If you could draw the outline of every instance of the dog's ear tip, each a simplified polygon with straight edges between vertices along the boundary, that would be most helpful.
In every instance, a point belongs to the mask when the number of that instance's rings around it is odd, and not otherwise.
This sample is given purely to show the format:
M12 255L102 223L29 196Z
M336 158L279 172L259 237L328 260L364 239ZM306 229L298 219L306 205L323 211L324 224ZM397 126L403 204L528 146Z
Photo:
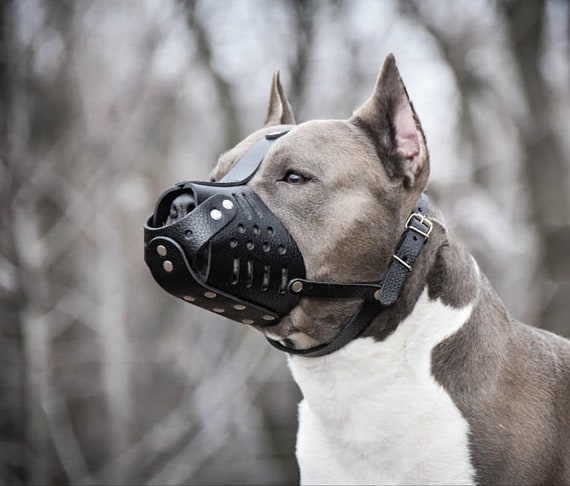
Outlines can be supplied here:
M295 120L293 112L284 92L280 79L280 70L276 69L273 74L271 86L270 97L265 123L266 126L282 124L295 124Z

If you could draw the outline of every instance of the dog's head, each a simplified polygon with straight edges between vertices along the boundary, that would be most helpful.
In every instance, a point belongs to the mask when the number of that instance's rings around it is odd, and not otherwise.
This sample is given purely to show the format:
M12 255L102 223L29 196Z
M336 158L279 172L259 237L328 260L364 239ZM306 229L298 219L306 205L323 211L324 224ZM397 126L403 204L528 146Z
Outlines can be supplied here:
M291 346L304 348L327 342L334 337L359 306L358 300L295 298L285 281L297 277L330 282L360 282L377 281L387 267L401 234L401 229L425 187L429 173L429 160L424 134L391 54L385 59L372 96L347 120L316 120L295 125L293 113L276 74L273 80L266 124L221 157L211 174L211 182L181 184L163 196L146 228L147 261L157 281L175 295L196 303L196 295L188 295L180 282L168 289L163 282L176 266L188 267L176 279L190 278L209 285L199 290L207 299L231 293L231 287L215 288L207 280L211 265L224 254L229 266L227 278L236 280L236 271L249 278L249 287L270 285L271 279L282 280L275 289L288 303L271 308L272 299L248 297L247 290L235 301L226 302L233 309L252 306L259 310L262 319L239 319L280 340L288 339ZM215 204L228 206L218 212L204 204L217 194L221 195ZM273 253L269 239L277 232L281 239ZM289 273L272 274L271 265L285 266ZM236 223L240 211L250 213L249 222ZM208 234L186 248L184 242L193 241L195 232ZM244 240L227 233L228 229L250 235ZM223 307L208 301L211 310L224 312ZM166 239L160 239L169 228L176 228ZM216 238L222 241L223 249L216 245ZM247 202L239 203L242 191Z

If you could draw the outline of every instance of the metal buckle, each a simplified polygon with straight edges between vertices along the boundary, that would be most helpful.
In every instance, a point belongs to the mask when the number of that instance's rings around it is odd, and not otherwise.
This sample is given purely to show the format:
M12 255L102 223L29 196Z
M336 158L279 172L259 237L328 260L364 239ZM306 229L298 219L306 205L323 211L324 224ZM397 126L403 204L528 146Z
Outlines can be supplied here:
M410 229L416 232L428 240L433 229L433 223L425 215L418 213L412 213L407 220L405 224L405 229ZM419 229L414 226L412 226L412 222L415 218L421 225L428 227L427 231L423 231Z

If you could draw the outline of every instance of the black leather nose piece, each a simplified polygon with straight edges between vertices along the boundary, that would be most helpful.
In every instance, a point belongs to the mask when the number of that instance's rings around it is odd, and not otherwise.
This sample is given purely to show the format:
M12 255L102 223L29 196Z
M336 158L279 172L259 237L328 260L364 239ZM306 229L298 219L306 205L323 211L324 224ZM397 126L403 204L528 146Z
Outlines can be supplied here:
M175 198L171 204L169 214L166 221L166 225L169 225L181 219L192 211L195 207L195 201L194 197L190 194L186 193L179 196Z

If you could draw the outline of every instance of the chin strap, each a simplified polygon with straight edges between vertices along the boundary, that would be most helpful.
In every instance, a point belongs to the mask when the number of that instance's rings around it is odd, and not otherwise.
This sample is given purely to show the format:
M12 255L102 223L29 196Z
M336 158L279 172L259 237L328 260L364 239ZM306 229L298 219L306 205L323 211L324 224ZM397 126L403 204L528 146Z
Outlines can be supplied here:
M289 282L288 289L290 293L305 297L332 299L360 299L364 301L356 314L341 330L332 341L312 348L304 349L297 349L286 346L277 341L267 338L270 344L281 351L307 357L320 357L336 351L360 335L378 314L385 308L392 305L398 300L402 288L424 244L428 240L433 229L433 224L427 217L428 207L427 198L422 194L414 210L406 221L404 231L386 272L379 283L334 283L314 281L303 279L294 279Z

